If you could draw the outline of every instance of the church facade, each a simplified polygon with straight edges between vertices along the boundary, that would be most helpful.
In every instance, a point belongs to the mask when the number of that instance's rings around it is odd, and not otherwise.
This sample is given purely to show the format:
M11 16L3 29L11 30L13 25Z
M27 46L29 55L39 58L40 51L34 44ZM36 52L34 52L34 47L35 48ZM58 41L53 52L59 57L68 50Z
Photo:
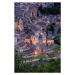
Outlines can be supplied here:
M36 34L31 36L31 41L33 45L35 45L40 42L42 41L43 44L48 45L55 43L54 42L53 38L55 37L52 36L46 37L46 33L41 31L39 31L35 33ZM42 38L40 41L39 38Z
M36 34L31 36L31 41L34 46L35 44L36 49L36 53L39 54L41 53L43 56L45 53L45 48L46 46L54 43L54 40L50 38L51 39L47 39L46 35L47 34L41 31L39 31L35 33ZM52 36L51 35L51 37L52 37Z
M39 42L38 38L42 37L40 38L42 38L42 44L43 42L46 46L46 34L40 31L39 31L35 33L36 34L31 36L32 44L35 45L37 45L35 44ZM40 34L40 35L39 36L39 34ZM40 41L41 43L41 40Z

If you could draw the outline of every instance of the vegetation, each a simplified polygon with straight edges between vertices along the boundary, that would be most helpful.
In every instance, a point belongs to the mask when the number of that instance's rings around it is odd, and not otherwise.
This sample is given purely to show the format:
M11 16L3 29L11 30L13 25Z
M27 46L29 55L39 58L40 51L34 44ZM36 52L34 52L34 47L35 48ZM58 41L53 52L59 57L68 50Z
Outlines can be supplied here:
M37 17L39 17L39 13L37 11Z
M49 14L55 15L56 14L62 14L60 13L61 9L61 4L59 3L54 3L54 6L50 7L45 8L47 7L43 8L42 7L41 5L38 9L42 14L50 15Z
M55 39L54 37L54 42L59 45L60 45L61 37L61 33L60 35L61 31L61 28L60 28L57 33ZM54 33L55 23L51 23L53 24L48 25L47 29L46 33L47 32L48 35L48 31L52 31L52 35Z
M55 46L51 49L55 52L52 53L55 54L57 58L59 58L61 51L61 46L59 45L53 45Z
M17 68L18 72L60 72L60 60L56 59L58 60L53 59L51 60L49 60L49 61L51 65L49 65L41 64L43 65L39 64L39 66L33 65L35 66L31 66L31 63L22 64L20 68Z
M57 36L54 38L54 42L59 45L62 43L60 43L61 41L61 34L60 33L55 35Z
M53 34L54 32L55 23L51 23L53 24L48 25L47 31L52 31Z
M22 57L25 55L24 54L17 51L18 48L16 46L15 51L15 72L18 72L16 73L21 72L19 73L24 72L50 72L50 73L54 72L52 73L56 72L60 72L61 65L60 64L60 59L59 58L53 59L52 58L53 57L48 56L50 57L46 57L40 54L41 55L37 55L37 58L39 58L39 61L33 62L32 63L33 59L35 59L34 55L33 58L32 56L30 60L32 61L28 63L26 63L26 59ZM54 50L54 53L58 55L58 54L60 50L60 46L55 46L53 50ZM47 59L47 58L51 58L51 59ZM22 62L25 61L25 63ZM58 51L58 52L57 53L57 51Z

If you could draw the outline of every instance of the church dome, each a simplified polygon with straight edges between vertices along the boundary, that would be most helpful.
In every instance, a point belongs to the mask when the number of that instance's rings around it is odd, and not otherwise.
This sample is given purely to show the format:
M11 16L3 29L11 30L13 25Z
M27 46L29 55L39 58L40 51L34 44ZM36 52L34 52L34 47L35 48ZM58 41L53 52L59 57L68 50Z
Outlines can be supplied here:
M40 39L41 38L42 40L42 35L41 34L37 37Z

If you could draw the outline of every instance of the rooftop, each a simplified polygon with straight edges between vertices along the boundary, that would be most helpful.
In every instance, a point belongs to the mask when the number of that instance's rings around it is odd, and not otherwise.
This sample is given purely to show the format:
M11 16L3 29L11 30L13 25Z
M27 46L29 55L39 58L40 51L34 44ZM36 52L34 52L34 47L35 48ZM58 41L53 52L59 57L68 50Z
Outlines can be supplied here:
M25 44L25 42L21 42L17 45L20 47L24 46Z
M47 40L53 40L54 38L54 36L49 36L48 35Z
M31 37L29 34L26 38L26 39L30 39Z
M25 32L22 31L15 31L15 34L19 34L19 35Z
M22 37L26 37L28 35L25 33L20 36Z

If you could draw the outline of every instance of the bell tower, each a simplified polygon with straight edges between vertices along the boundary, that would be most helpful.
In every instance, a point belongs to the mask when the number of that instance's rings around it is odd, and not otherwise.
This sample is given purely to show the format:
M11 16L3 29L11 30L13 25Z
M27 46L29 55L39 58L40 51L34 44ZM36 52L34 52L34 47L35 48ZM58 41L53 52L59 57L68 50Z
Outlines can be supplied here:
M36 45L37 54L41 54L40 53L43 55L45 54L45 44L43 42L43 38L41 34L39 33L38 39L38 43Z
M41 44L43 43L42 35L39 33L38 39L38 43Z

